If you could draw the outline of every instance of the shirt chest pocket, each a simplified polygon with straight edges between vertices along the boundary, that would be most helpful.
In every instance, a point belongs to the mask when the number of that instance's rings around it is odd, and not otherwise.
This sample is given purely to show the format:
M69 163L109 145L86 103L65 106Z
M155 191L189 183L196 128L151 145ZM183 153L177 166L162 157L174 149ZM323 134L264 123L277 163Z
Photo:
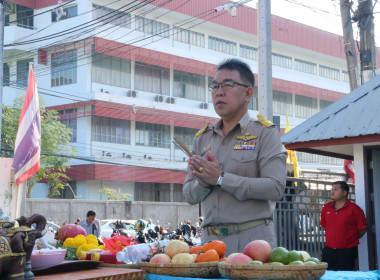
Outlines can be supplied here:
M234 150L231 155L232 161L231 165L232 165L231 172L235 174L240 176L251 177L257 177L258 175L258 170L257 151L255 150Z

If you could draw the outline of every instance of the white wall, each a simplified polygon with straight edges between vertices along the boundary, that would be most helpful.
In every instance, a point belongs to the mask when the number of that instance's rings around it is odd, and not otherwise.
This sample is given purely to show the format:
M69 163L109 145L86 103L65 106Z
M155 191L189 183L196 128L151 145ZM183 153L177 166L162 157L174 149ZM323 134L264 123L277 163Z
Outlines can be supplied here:
M354 153L355 175L355 192L356 204L361 207L365 214L366 214L365 186L365 180L364 159L363 144L354 144ZM367 233L360 239L360 243L358 247L359 251L358 259L359 263L359 270L364 271L368 271L369 269L368 256L368 252Z

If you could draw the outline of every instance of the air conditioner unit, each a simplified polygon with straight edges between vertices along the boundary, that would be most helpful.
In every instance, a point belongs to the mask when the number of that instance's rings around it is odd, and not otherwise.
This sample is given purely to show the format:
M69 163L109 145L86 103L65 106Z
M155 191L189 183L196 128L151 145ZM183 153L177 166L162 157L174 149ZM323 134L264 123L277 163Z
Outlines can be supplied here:
M102 156L111 157L112 157L112 154L110 152L102 151Z
M208 104L204 102L203 101L200 105L200 108L203 109L207 109L208 108Z
M158 102L163 102L164 101L164 97L161 95L156 95L155 97L155 101Z
M126 158L131 159L131 155L130 154L122 153L122 158Z
M137 91L135 90L128 90L127 95L129 97L133 97L134 99L137 95Z
M173 97L167 97L166 99L166 103L174 104L175 102L175 98Z

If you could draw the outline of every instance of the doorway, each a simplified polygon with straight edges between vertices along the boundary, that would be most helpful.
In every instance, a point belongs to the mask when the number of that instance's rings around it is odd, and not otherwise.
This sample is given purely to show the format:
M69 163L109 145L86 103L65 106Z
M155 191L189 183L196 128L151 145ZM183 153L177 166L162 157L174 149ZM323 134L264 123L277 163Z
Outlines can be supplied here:
M380 147L368 149L366 154L367 178L367 196L366 201L368 201L367 208L367 222L368 226L367 237L368 245L369 267L370 270L378 270L380 266L379 251L380 253L380 242L377 241L376 234L378 231L380 234Z

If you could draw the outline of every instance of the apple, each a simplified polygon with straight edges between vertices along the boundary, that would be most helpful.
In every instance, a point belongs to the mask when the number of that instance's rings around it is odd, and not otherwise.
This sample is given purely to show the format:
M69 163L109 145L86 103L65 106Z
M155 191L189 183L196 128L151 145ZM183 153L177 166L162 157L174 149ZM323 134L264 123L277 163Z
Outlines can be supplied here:
M194 258L191 254L187 253L178 253L180 254L176 254L172 259L172 263L177 264L184 264L195 263L195 259Z
M149 262L152 263L171 263L171 259L168 255L164 254L157 254L155 255L151 258Z
M264 263L269 262L272 249L271 246L267 241L263 240L256 240L249 242L245 247L243 251L244 254L250 257L254 260L258 260Z
M226 261L226 263L231 264L247 264L252 261L253 261L253 259L247 255L242 253L233 253L229 255Z

